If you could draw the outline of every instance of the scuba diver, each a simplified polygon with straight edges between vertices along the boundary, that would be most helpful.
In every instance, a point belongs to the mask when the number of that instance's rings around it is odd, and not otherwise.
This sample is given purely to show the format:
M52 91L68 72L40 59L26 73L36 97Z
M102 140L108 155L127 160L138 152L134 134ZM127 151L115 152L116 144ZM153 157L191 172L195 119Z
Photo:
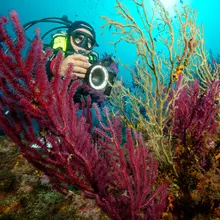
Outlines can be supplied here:
M49 79L53 76L54 67L56 56L59 51L63 51L64 58L61 64L61 75L65 78L65 74L67 67L68 69L69 64L73 64L73 74L80 78L83 82L82 86L79 88L74 96L74 102L80 102L81 98L86 98L89 94L93 102L95 102L99 105L105 100L105 96L109 96L111 91L111 84L113 84L117 74L119 68L111 68L115 62L111 57L106 56L100 61L98 53L92 50L98 45L96 39L96 34L94 29L91 25L84 21L78 21L70 22L65 15L61 19L68 23L66 31L59 31L52 36L51 44L45 46L52 48L53 54L50 58L46 66Z
M57 31L52 37L50 44L44 44L44 49L51 48L53 53L46 65L47 75L50 80L53 76L54 66L57 55L59 51L62 51L64 58L61 64L61 74L64 78L65 72L69 64L73 64L73 74L82 80L82 84L73 97L75 103L81 102L81 98L86 98L89 94L93 102L96 102L100 106L106 97L110 96L111 90L118 72L118 64L114 61L113 56L109 56L105 53L102 59L99 59L98 53L93 50L96 46L99 46L96 41L96 34L94 28L86 22L82 21L70 21L66 15L60 17L50 17L31 21L23 25L24 32L38 23L46 23L61 24L62 26L52 28L41 36L42 41L51 32ZM61 31L61 29L66 29L65 31ZM30 41L32 40L26 38Z
M81 78L85 78L85 75L88 69L91 65L89 61L89 57L85 55L91 55L92 50L95 46L99 46L96 42L96 35L94 30L92 26L87 23L83 21L75 21L69 27L67 32L59 32L53 35L51 44L50 44L55 54L50 58L49 65L49 72L52 73L53 71L53 67L56 55L56 51L63 50L65 58L61 65L61 74L63 77L69 63L72 63L74 67L73 74ZM95 53L93 58L97 59L96 55Z

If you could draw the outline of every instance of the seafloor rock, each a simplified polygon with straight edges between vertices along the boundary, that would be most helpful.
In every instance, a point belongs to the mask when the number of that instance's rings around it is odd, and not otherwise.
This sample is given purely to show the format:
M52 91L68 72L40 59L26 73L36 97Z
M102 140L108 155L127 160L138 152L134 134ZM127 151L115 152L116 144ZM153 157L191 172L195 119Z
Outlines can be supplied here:
M47 177L42 173L37 170L22 157L16 146L5 137L0 139L0 220L6 219L19 220L45 220L62 220L89 219L93 220L108 219L97 206L95 200L88 199L84 199L79 191L74 191L66 197L56 192L54 192L49 184Z

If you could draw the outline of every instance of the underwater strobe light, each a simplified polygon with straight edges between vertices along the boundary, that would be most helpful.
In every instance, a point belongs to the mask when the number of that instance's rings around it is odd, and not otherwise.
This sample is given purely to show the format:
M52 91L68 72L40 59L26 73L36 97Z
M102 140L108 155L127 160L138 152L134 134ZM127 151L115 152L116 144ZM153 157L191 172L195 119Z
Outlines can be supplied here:
M109 96L111 92L112 87L111 84L115 84L114 83L116 76L116 72L110 70L108 65L105 66L98 61L98 57L97 53L93 51L89 54L86 54L81 51L78 51L78 53L88 57L89 58L89 62L91 65L87 71L85 77L84 82L91 88L97 91L103 92L105 94L103 95Z
M92 88L96 90L101 91L105 90L106 87L108 83L109 79L109 73L107 69L103 66L99 64L94 64L88 69L85 80L86 80L87 84Z

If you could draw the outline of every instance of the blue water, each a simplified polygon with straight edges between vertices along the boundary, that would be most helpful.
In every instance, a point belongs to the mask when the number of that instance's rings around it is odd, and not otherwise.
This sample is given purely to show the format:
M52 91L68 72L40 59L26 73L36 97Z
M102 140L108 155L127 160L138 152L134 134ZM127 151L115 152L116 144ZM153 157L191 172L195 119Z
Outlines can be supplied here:
M104 52L113 53L125 64L132 66L136 57L134 46L122 43L117 47L116 53L113 46L108 44L109 41L115 41L107 27L103 36L100 26L104 24L104 20L99 17L103 15L115 19L115 0L66 0L64 1L52 0L22 1L18 0L2 1L1 4L0 15L8 16L10 10L12 9L16 10L19 15L21 23L23 24L32 20L40 19L46 17L55 16L60 17L66 14L70 20L83 20L88 22L95 28L97 36L97 40L100 46L96 50L99 54L103 54ZM161 0L169 12L172 17L173 15L173 7L175 4L180 5L189 5L196 9L199 13L198 20L198 25L201 24L205 26L205 38L207 50L212 50L214 57L220 52L220 30L219 26L220 20L219 12L220 4L220 0L212 0L208 1L202 0ZM51 28L51 24L38 24L37 27L39 27L42 33L46 32L47 30ZM119 72L125 80L128 75L125 70ZM132 1L128 0L121 1L129 8ZM151 0L146 0L146 5L148 8L153 6ZM133 16L137 16L136 10L133 6L130 11ZM29 35L34 35L34 29L29 31ZM49 39L45 40L49 42Z

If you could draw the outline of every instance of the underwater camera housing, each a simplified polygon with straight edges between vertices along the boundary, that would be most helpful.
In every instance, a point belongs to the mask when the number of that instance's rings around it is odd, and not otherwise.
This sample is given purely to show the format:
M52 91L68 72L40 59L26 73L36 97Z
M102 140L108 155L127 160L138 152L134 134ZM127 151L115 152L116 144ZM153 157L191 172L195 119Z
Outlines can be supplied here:
M116 77L116 72L111 71L108 65L103 65L98 59L98 55L96 52L92 52L88 54L86 54L82 51L79 51L78 53L88 57L89 59L89 63L92 64L87 71L84 81L89 87L97 91L102 92L105 94L103 95L109 96L111 92L112 86L110 85L113 85Z

